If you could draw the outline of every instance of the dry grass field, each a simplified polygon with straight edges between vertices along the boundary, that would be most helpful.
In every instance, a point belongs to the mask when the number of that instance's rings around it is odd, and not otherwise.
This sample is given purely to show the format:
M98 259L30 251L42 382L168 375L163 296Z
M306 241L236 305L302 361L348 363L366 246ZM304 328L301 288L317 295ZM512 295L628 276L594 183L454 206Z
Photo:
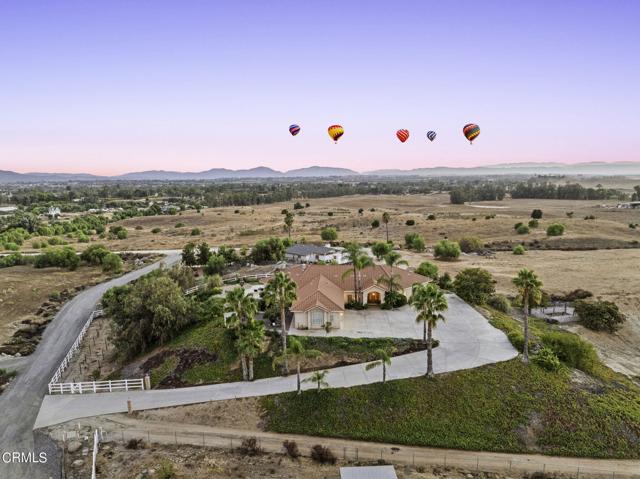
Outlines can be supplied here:
M25 320L38 321L42 319L35 314L41 305L48 300L53 293L59 293L66 289L72 290L80 286L92 284L102 281L108 277L97 267L80 267L75 272L57 268L36 269L31 266L17 266L0 270L0 344L4 343Z
M394 242L401 244L407 231L423 234L428 246L443 238L456 239L468 235L478 236L486 242L538 240L559 247L618 247L640 240L640 230L629 229L628 223L640 222L640 210L615 209L616 201L528 200L506 200L498 202L481 202L470 205L451 205L447 194L442 194L396 196L386 195L366 196L362 195L308 200L310 207L300 210L292 210L293 202L247 207L206 208L201 214L189 210L179 215L130 218L118 223L129 229L129 239L106 242L111 249L168 249L181 248L187 241L204 240L212 244L252 245L259 239L274 235L284 236L282 210L286 208L295 213L292 237L297 240L320 241L320 231L325 226L335 226L339 231L339 240L375 241L386 238L384 224L377 228L371 228L372 221L381 218L383 212L390 212L389 235ZM527 222L534 207L542 209L544 214L539 226L526 235L517 235L513 227L516 222ZM568 229L563 237L547 240L545 230L548 225L557 221L565 223ZM190 236L193 228L201 229L202 235ZM410 227L405 224L410 218L417 224ZM436 215L436 220L427 220L429 214ZM596 220L584 220L589 215L595 216ZM153 228L160 228L160 233L152 234ZM567 212L573 212L573 218L567 218ZM357 213L360 208L364 210L362 214ZM603 208L603 203L612 208ZM184 226L175 228L181 222ZM136 231L136 226L144 228Z

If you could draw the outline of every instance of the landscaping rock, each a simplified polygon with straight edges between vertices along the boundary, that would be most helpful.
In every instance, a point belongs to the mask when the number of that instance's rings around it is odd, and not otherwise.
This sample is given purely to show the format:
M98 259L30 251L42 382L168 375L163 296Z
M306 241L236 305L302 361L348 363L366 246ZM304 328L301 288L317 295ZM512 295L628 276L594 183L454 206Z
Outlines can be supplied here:
M67 447L67 451L70 453L74 453L78 451L82 446L82 443L78 441L74 440L73 440L68 443Z

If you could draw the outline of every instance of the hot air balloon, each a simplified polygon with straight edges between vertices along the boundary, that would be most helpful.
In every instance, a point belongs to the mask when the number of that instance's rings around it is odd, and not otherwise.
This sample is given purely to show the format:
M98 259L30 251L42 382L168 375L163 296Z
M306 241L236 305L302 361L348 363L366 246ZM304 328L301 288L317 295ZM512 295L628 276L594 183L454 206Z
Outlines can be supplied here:
M409 131L405 129L401 129L396 132L396 135L401 142L403 143L407 141L410 135L409 136Z
M337 143L339 139L343 136L344 132L343 126L339 125L331 125L328 129L328 133L330 137L334 140L335 143Z
M289 132L290 132L292 136L296 136L300 131L300 126L296 124L292 124L289 128Z
M463 133L467 139L472 144L474 139L478 137L480 133L480 129L478 125L474 124L468 124L463 127Z
M436 137L436 132L432 131L428 131L427 133L427 137L432 143Z

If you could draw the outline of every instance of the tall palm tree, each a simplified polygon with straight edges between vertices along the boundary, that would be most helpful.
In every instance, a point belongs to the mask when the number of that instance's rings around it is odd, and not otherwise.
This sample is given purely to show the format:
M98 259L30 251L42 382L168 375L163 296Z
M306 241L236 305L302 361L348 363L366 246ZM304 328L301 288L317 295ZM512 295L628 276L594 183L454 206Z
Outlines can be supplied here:
M282 346L285 359L283 364L286 373L289 374L288 361L286 360L287 346L286 309L290 307L297 297L297 288L295 283L285 272L278 271L268 283L265 289L264 297L265 301L268 306L272 305L278 307L280 314L281 326Z
M522 360L525 364L529 362L528 344L529 340L529 323L528 319L529 313L529 304L532 297L537 303L542 294L541 289L542 283L534 272L526 268L522 268L518 273L516 277L512 279L513 284L518 288L519 296L523 305L524 319L523 323L524 335L523 353Z
M370 363L365 366L365 370L370 370L378 366L382 366L383 378L383 383L386 383L387 371L387 366L391 365L391 361L395 348L392 347L384 349L382 348L376 349L374 353L377 358L375 362Z
M312 349L306 349L300 340L294 337L290 338L289 349L281 355L274 358L273 363L274 368L281 364L284 364L290 358L296 363L297 379L297 393L301 395L301 362L306 359L313 359L318 357L322 354L321 351Z
M292 213L288 212L286 212L284 220L285 228L288 233L288 237L291 238L291 232L294 221L294 217Z
M388 212L384 212L382 216L382 221L385 225L386 231L386 241L389 242L389 235L388 224L390 220L390 215Z
M408 262L402 259L401 254L396 251L391 251L382 257L385 262L390 268L390 274L386 277L382 277L378 279L378 282L386 286L389 292L393 295L396 289L401 289L402 285L400 281L402 277L398 274L394 274L393 271L394 266L403 265L408 266Z
M225 299L225 304L224 309L225 313L231 313L229 317L225 317L224 323L227 328L235 330L237 335L241 328L253 320L258 309L257 303L251 294L246 293L244 289L239 286L227 292ZM247 363L248 359L247 355L240 351L240 357L243 373L244 380L247 380L249 376L248 371L249 368Z
M354 292L357 302L362 303L363 301L361 296L359 276L359 271L367 267L374 265L372 258L362 251L362 248L356 243L348 243L345 247L349 260L353 267L343 273L342 277L345 278L352 274L354 278Z
M325 381L328 371L315 371L312 375L302 382L311 382L316 383L317 387L317 392L319 393L322 387L327 387L330 385Z
M418 311L418 315L415 321L423 323L423 341L427 347L427 377L434 377L432 354L432 331L436 326L439 321L444 321L445 319L441 312L448 309L448 303L444 294L435 283L428 283L426 284L415 284L412 290L412 294L409 300L410 304Z
M242 325L238 332L238 338L236 341L236 347L241 355L248 359L248 367L246 371L243 365L243 378L250 381L254 381L254 359L262 352L265 342L264 322L252 320L246 324Z

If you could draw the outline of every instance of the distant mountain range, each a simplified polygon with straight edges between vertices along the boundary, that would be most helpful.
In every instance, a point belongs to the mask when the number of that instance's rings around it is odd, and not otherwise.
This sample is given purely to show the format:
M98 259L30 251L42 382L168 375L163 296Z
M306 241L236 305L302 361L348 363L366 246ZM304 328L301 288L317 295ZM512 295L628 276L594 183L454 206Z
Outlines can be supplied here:
M50 173L20 173L0 170L0 183L28 183L82 181L152 181L246 179L275 178L296 178L357 177L362 178L370 176L387 177L419 176L424 177L498 175L580 175L603 176L640 175L640 162L589 162L574 164L552 163L509 163L467 168L453 167L435 167L406 170L394 169L376 170L359 173L350 169L316 166L291 170L285 172L277 171L267 167L258 167L250 169L234 170L223 168L216 168L200 172L182 172L157 170L128 173L116 176L100 176L88 174Z

